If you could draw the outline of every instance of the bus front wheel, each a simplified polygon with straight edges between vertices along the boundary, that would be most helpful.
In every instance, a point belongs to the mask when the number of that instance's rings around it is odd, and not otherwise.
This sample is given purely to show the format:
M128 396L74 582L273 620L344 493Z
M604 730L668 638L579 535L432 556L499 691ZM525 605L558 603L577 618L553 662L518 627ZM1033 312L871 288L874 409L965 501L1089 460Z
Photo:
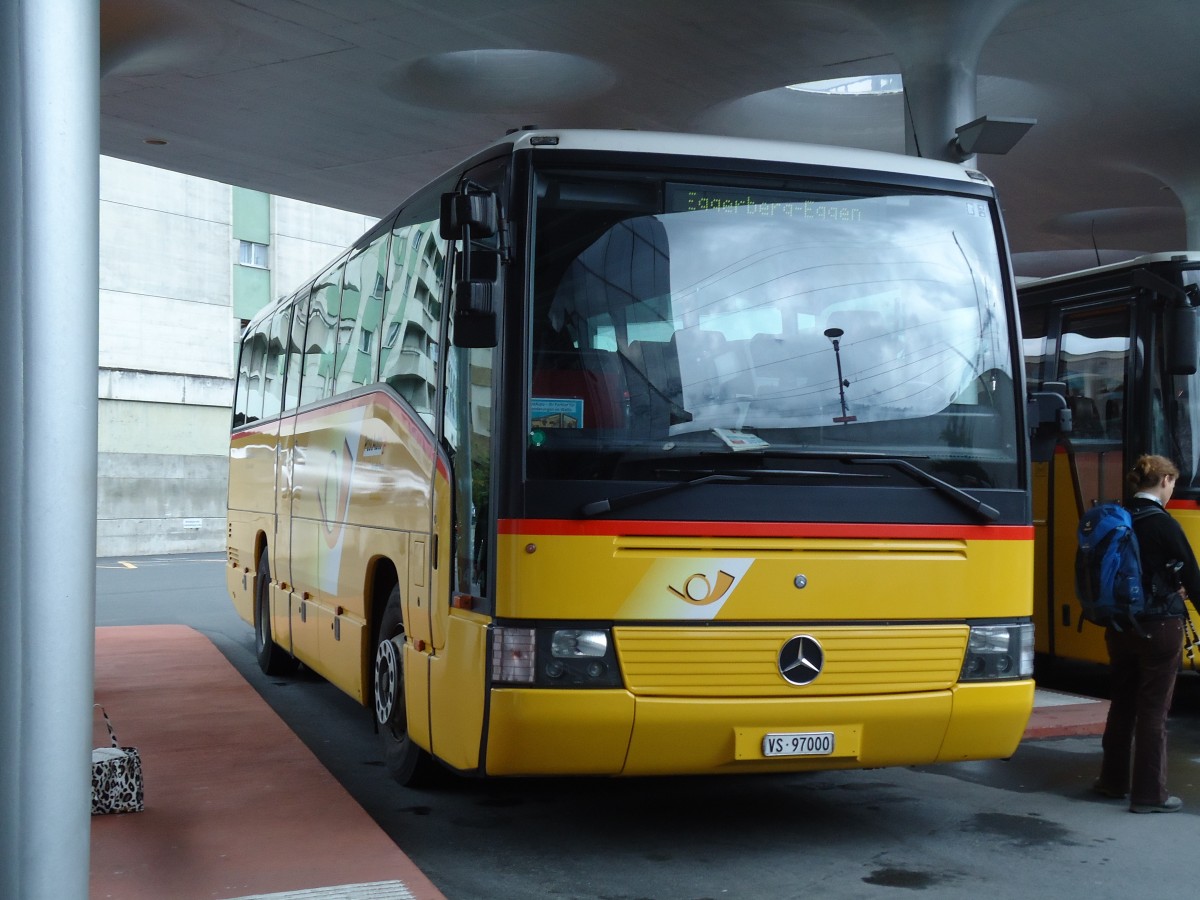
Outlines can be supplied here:
M408 733L403 666L403 649L405 634L402 619L399 588L394 586L390 594L381 619L376 639L372 682L376 726L381 739L381 749L385 765L392 777L401 784L415 787L429 782L434 774L434 765L428 754L412 741Z
M269 596L269 587L271 579L268 556L264 550L259 559L255 581L255 598L254 611L256 656L261 671L268 675L278 675L287 674L295 669L295 660L273 641Z

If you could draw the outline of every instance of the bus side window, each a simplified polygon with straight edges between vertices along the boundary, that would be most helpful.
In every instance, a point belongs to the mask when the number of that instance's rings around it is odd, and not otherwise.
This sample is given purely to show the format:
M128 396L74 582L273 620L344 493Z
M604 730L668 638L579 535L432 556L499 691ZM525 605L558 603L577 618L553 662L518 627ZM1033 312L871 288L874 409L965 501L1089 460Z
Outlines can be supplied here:
M345 263L341 262L323 273L314 283L307 312L308 318L303 357L303 370L300 388L300 406L331 396L333 387L333 364L338 331L342 278Z
M250 347L247 341L248 334L243 336L240 348L237 373L237 380L234 403L232 424L234 428L240 427L246 423L246 412L248 403L249 383L249 367L251 355Z
M264 370L264 395L263 418L277 417L282 411L283 397L283 382L285 371L287 341L291 326L291 315L292 307L289 303L280 309L272 316Z
M438 370L438 352L440 338L441 299L446 269L447 244L438 234L438 222L435 214L427 221L397 225L392 234L384 305L379 379L387 383L405 399L431 428L435 425L433 412Z
M285 349L286 357L286 376L283 407L285 411L293 411L298 407L300 400L300 385L305 337L308 316L309 292L307 287L299 292L289 305L294 311L292 315L288 341Z
M1129 347L1130 313L1125 305L1096 311L1092 310L1064 316L1059 351L1058 380L1066 382L1073 423L1073 435L1078 439L1104 439L1120 435Z
M489 596L487 549L490 541L491 407L494 349L452 347L447 360L444 437L451 450L455 501L454 523L455 589L481 598Z
M1132 335L1132 307L1125 302L1107 306L1063 312L1058 351L1057 380L1067 384L1067 398L1073 418L1070 442L1073 449L1070 459L1080 511L1097 502L1117 500L1124 495L1123 475L1125 468L1122 446L1110 437L1112 427L1120 434L1121 420L1107 421L1101 416L1122 414Z
M1045 307L1025 307L1021 312L1021 322L1024 364L1027 383L1031 389L1039 389L1044 381L1051 380L1054 371L1053 356L1047 336L1047 317Z
M339 393L372 382L378 361L390 232L385 232L368 247L351 258L347 264L344 278L336 361L335 392Z
M238 379L246 384L244 407L236 411L242 416L238 424L248 424L258 420L262 417L264 395L264 379L268 342L268 336L271 320L267 319L261 322L253 332L247 335L243 343L242 360ZM241 392L239 384L239 396Z

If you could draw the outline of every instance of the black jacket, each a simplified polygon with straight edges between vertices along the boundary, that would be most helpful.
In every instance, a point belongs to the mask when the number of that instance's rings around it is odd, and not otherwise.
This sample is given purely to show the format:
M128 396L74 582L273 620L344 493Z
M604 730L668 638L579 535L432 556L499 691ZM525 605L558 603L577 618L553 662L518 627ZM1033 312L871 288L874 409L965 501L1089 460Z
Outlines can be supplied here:
M1146 498L1132 498L1126 506L1133 517L1133 528L1138 540L1142 567L1144 588L1148 599L1147 617L1186 615L1186 609L1181 598L1174 592L1181 584L1193 600L1200 600L1200 567L1180 525L1154 501ZM1169 564L1176 561L1184 563L1177 576L1169 574ZM1138 510L1155 510L1148 513L1138 517Z

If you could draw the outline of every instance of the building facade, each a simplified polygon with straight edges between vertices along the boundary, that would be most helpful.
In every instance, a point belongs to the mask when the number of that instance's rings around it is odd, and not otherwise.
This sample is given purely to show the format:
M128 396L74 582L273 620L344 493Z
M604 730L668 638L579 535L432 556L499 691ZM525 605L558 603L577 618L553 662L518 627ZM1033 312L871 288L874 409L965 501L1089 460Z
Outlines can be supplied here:
M225 548L226 471L237 341L244 324L264 305L310 278L375 222L371 217L287 199L110 158L100 158L100 294L97 531L98 557L217 551Z

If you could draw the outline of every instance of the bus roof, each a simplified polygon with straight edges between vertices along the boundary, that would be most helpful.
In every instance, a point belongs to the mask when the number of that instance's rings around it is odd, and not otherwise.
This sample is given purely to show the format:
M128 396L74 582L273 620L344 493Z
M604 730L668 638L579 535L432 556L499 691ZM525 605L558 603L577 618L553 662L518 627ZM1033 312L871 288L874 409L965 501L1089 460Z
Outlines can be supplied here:
M726 136L628 130L552 129L515 130L492 146L511 144L514 151L523 149L552 150L591 150L609 152L654 153L673 155L771 161L893 173L989 184L990 180L981 173L949 162L856 148Z
M1176 251L1145 254L1123 261L1045 277L1019 280L1018 287L1022 289L1063 283L1073 280L1107 274L1154 264L1169 263L1183 263L1200 264L1200 251Z

